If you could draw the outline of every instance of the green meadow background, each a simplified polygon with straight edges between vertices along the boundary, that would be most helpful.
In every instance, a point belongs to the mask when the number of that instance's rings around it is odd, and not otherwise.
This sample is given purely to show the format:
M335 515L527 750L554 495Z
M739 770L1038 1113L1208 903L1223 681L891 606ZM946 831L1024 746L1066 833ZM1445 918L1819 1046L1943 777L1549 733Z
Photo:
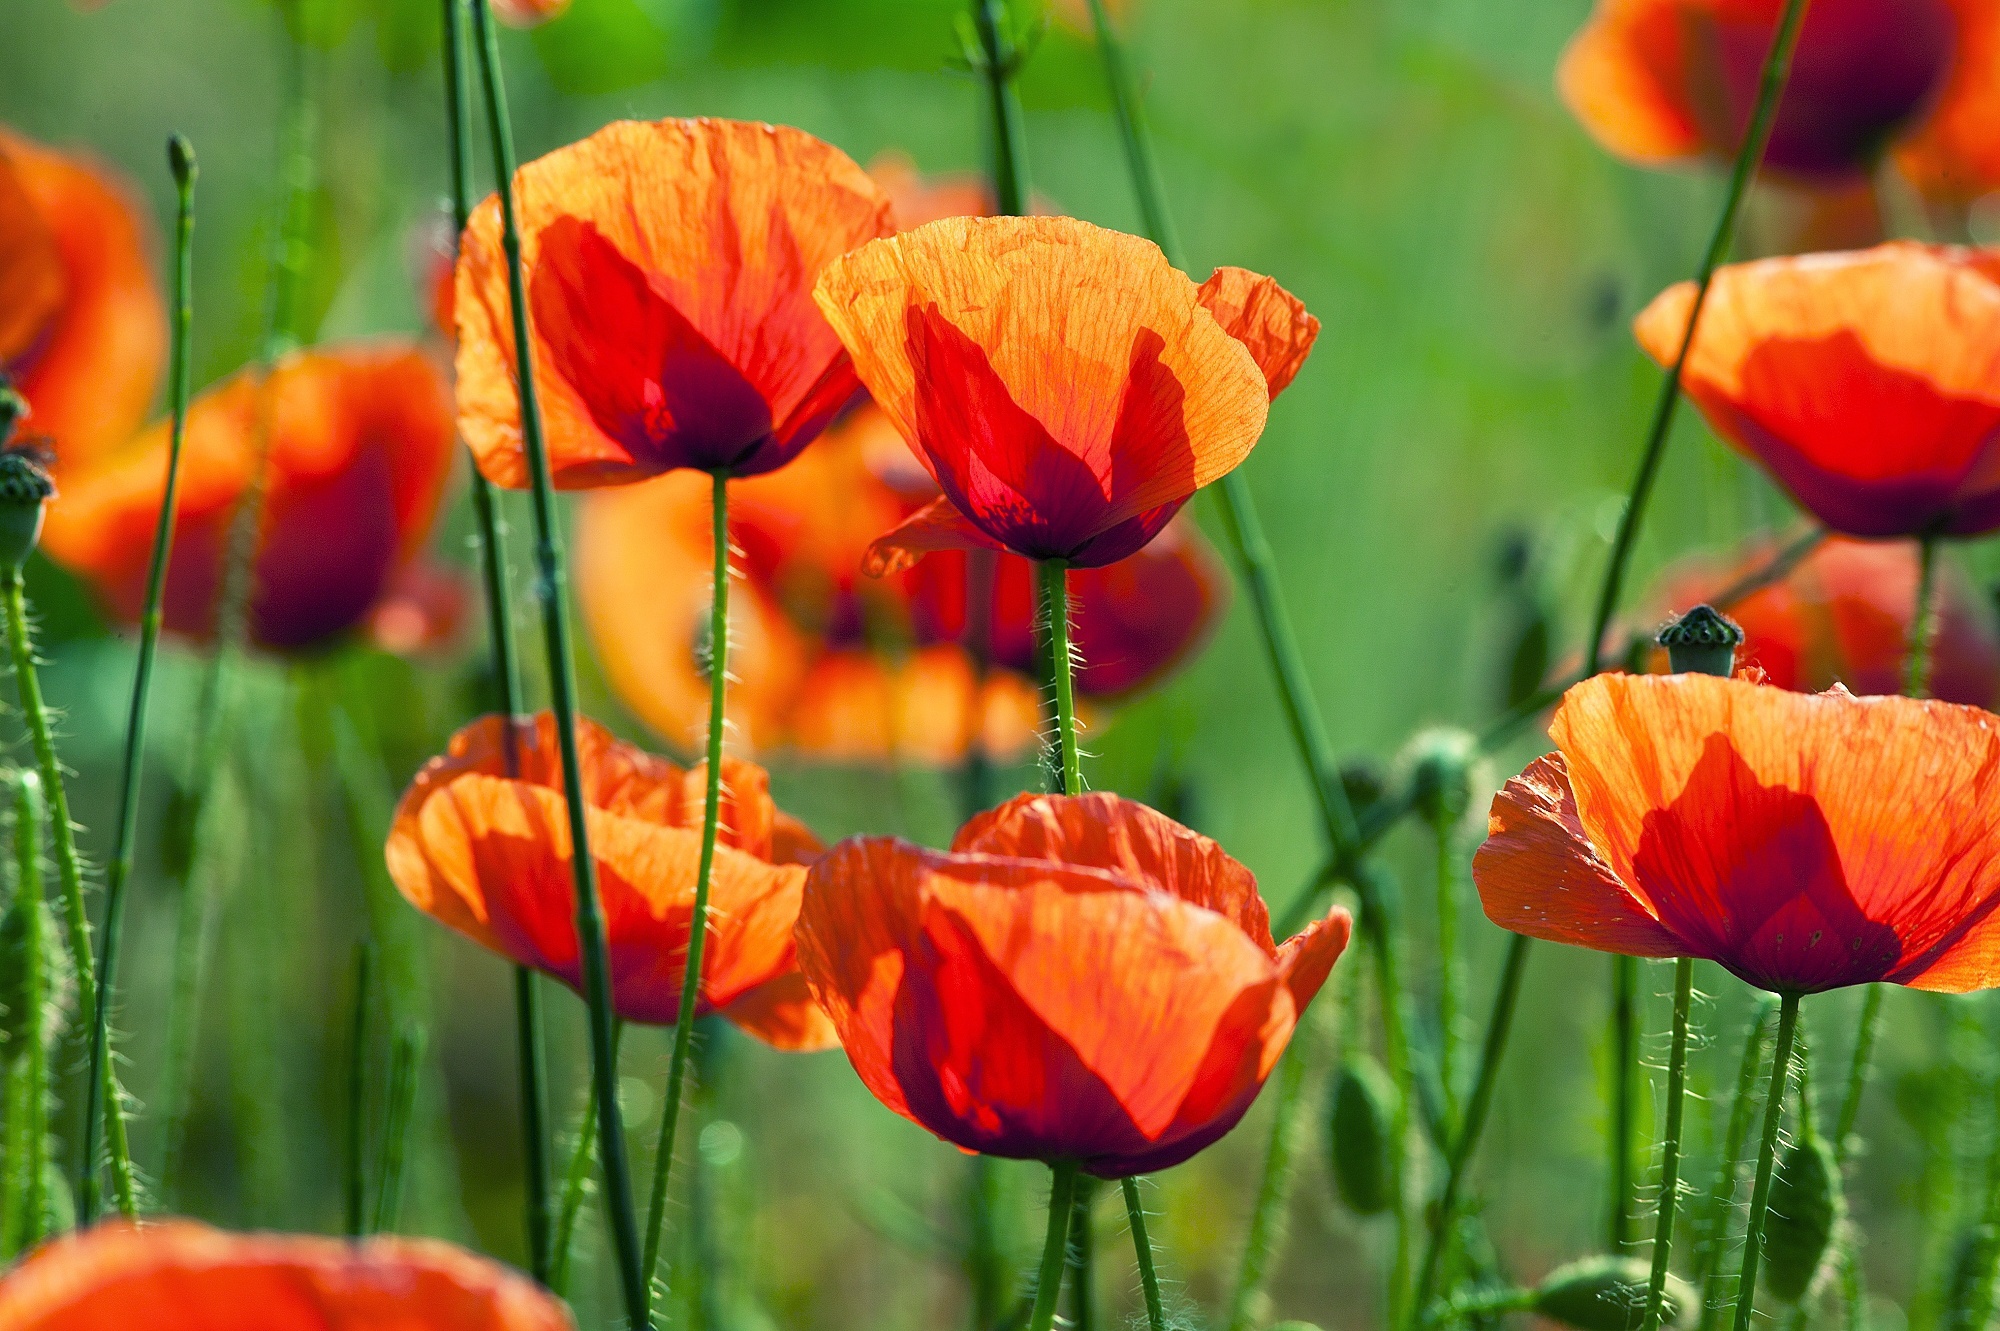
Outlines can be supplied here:
M1325 322L1322 340L1246 467L1340 749L1388 767L1412 731L1438 723L1478 728L1499 711L1511 630L1525 596L1551 613L1559 657L1577 644L1659 379L1627 333L1636 309L1694 266L1721 195L1711 174L1644 174L1608 159L1557 103L1551 71L1587 0L1134 0L1133 41L1169 192L1198 278L1221 262L1274 273ZM258 661L243 674L185 1175L170 1190L174 1207L232 1226L327 1231L338 1226L351 973L385 803L477 703L477 659L411 664L357 650L303 662ZM962 1156L876 1105L838 1053L787 1057L723 1029L708 1042L698 1172L712 1194L725 1273L713 1309L729 1329L964 1326ZM952 0L578 0L559 22L502 38L524 159L621 118L704 114L794 123L866 160L894 148L930 171L983 169L987 131ZM195 256L197 385L243 364L256 344L276 165L285 29L266 0L117 0L87 16L60 0L6 0L0 31L0 121L38 139L95 153L135 178L165 231L172 197L161 146L170 129L189 134L202 159ZM310 60L322 170L307 288L317 340L421 329L412 239L441 218L447 178L433 0L325 0ZM1892 992L1854 1197L1877 1327L1926 1326L1926 1302L1979 1198L1996 1081L1986 1004ZM1477 1180L1478 1201L1507 1271L1528 1280L1603 1243L1606 959L1537 948ZM404 1227L522 1259L510 981L502 963L396 906L376 922L427 1033ZM1205 655L1179 678L1089 735L1091 784L1144 795L1167 773L1187 788L1192 819L1256 871L1271 902L1287 903L1320 863L1321 839L1242 598ZM158 864L187 748L200 662L175 648L161 683L120 1016L126 1081L142 1106L158 1094L177 894ZM1021 80L1035 189L1066 211L1118 229L1139 226L1091 44L1057 21L1034 48ZM1272 1309L1341 1330L1378 1324L1387 1226L1343 1211L1326 1177L1323 1103L1333 1021L1316 1025L1306 1143ZM38 566L34 584L86 852L106 856L131 650L57 571ZM1263 1104L1223 1143L1154 1184L1162 1268L1192 1325L1220 1324L1270 1126ZM1794 519L1788 504L1684 413L1636 556L1634 588L1675 556ZM826 837L887 830L941 843L954 825L952 787L937 774L810 767L776 762L781 799ZM1693 1179L1703 1187L1749 1004L1739 983L1703 967L1695 1079ZM1434 1024L1435 847L1415 825L1389 840L1420 1013ZM634 1029L625 1042L626 1108L645 1175L667 1055L664 1033ZM582 1096L581 1007L551 988L554 1104L566 1132ZM1122 1323L1137 1299L1122 1215L1107 1203L1098 1216L1101 1296ZM1473 966L1466 1042L1477 1043L1503 940L1461 885ZM1040 1240L1043 1171L1005 1168L1008 1239L1024 1272ZM614 1303L597 1216L581 1227L583 1325L606 1325ZM1811 1050L1845 1063L1856 998L1834 994L1807 1008ZM1534 732L1495 758L1458 849L1468 859L1490 789L1542 749ZM1648 1059L1661 1061L1669 969L1647 963ZM371 730L361 763L324 720L331 697ZM588 711L641 737L584 660ZM463 492L436 539L469 560ZM1745 227L1749 251L1773 234L1771 198L1755 199ZM142 1166L158 1169L159 1124L142 1114L134 1129ZM65 1048L67 1131L76 1112L78 1049ZM1530 551L1525 585L1503 583L1504 554ZM388 1039L366 1051L376 1093L386 1078ZM26 754L11 713L0 721L15 762ZM1953 552L1983 574L1996 563L1977 548Z

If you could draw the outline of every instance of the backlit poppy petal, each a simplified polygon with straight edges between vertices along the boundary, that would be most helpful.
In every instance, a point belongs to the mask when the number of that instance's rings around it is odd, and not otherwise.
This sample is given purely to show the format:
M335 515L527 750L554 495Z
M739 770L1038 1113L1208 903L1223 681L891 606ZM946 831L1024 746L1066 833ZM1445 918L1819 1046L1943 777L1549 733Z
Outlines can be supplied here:
M870 545L862 566L867 576L881 578L910 569L926 554L947 550L1004 549L1003 545L966 517L949 498L940 497L920 509Z
M1565 50L1557 68L1556 87L1566 105L1591 134L1610 151L1639 163L1658 164L1696 155L1705 147L1700 127L1685 97L1688 33L1676 6L1651 0L1603 0Z
M525 279L533 318L540 394L552 472L564 489L620 484L683 467L753 475L785 465L826 426L859 389L844 350L810 299L813 281L828 260L892 229L888 197L840 151L796 129L705 119L617 123L523 167L517 177ZM476 208L463 240L454 305L459 326L458 385L461 429L485 473L502 486L525 486L499 200L494 196Z
M1907 177L1929 198L1968 203L2000 187L2000 46L2000 8L1980 0L1953 0L1958 30L1950 72L1931 109L1920 124L1897 148L1897 162Z
M1234 267L1221 267L1199 288L1198 299L1224 330L1246 346L1264 374L1273 400L1288 387L1304 364L1320 331L1320 321L1307 312L1302 302L1269 277Z
M560 16L568 7L571 0L490 0L494 13L510 26L524 28L536 26Z
M14 361L31 348L62 303L66 289L64 266L49 228L25 190L4 150L0 150L0 367Z
M809 990L802 973L793 970L748 991L721 1009L721 1014L733 1024L775 1048L790 1052L815 1052L839 1048L838 1033Z
M523 1275L454 1246L433 1240L378 1238L356 1242L310 1236L224 1233L190 1221L165 1220L140 1227L114 1222L52 1241L0 1279L0 1324L12 1331L103 1331L141 1325L149 1331L571 1331L573 1324L562 1303Z
M1832 528L1858 536L1910 536L1933 530L1969 536L2000 527L2000 285L1978 252L1896 243L1863 252L1768 260L1726 267L1716 275L1684 377L1687 390L1719 433L1763 465L1806 508ZM1642 347L1664 365L1676 356L1694 294L1685 282L1659 296L1634 325Z

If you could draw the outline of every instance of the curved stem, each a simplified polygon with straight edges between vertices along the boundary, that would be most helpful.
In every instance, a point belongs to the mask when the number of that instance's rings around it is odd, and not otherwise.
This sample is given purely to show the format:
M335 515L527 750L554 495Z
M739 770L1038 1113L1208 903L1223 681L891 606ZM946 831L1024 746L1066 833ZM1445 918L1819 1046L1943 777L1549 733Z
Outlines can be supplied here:
M1073 796L1083 793L1075 728L1072 650L1070 636L1066 562L1059 560L1045 560L1038 565L1048 618L1050 666L1056 705L1062 793Z
M987 89L993 124L994 177L999 214L1009 216L1026 215L1031 191L1026 157L1024 117L1013 81L1020 56L1007 26L1005 0L972 0L972 18L982 49L980 62Z
M1679 1192L1679 1154L1683 1122L1689 1025L1693 980L1693 960L1685 956L1676 961L1672 1034L1668 1070L1665 1135L1663 1139L1659 1210L1655 1233L1647 1301L1641 1331L1656 1331L1661 1324Z
M1148 1331L1165 1331L1166 1323L1154 1259L1154 1250L1147 1230L1146 1215L1139 1189L1140 1180L1135 1176L1121 1179L1121 1189L1127 1210L1128 1222L1135 1246L1135 1255L1148 1321Z
M1919 699L1928 696L1932 664L1932 656L1938 621L1937 596L1937 568L1940 540L1936 534L1927 534L1919 539L1919 579L1909 639L1905 657L1904 694Z
M1766 1098L1760 1149L1748 1219L1733 1322L1734 1331L1749 1331L1754 1307L1757 1274L1774 1168L1776 1147L1791 1070L1792 1055L1798 1024L1800 997L1796 994L1782 995L1771 1076Z
M1074 1212L1074 1196L1078 1173L1077 1166L1072 1163L1051 1164L1052 1184L1044 1248L1040 1263L1034 1301L1028 1323L1028 1331L1049 1331L1053 1324L1066 1260L1068 1234Z
M31 771L14 771L11 783L14 788L14 841L16 876L14 908L22 912L22 1003L26 1020L22 1023L26 1044L21 1076L25 1084L20 1103L24 1111L21 1252L31 1251L47 1235L47 1173L49 1082L42 1015L48 998L47 946L44 925L45 896L42 861L46 813L39 777Z
M1779 1003L1775 996L1766 996L1751 1022L1741 1060L1716 1179L1701 1211L1697 1212L1689 1281L1702 1300L1698 1331L1714 1331L1722 1312L1719 1260L1732 1203L1740 1184L1741 1168L1756 1105L1756 1078L1762 1067L1765 1046Z
M1299 1113L1304 1097L1307 1058L1297 1038L1280 1063L1273 1095L1272 1130L1227 1321L1227 1331L1256 1331L1265 1318L1265 1284L1281 1241L1286 1207L1295 1170L1299 1133Z
M709 631L710 704L704 815L700 855L679 1004L675 1026L646 1230L643 1262L649 1288L657 1263L678 1121L700 987L711 882L719 831L723 738L725 733L728 648L729 551L727 471L718 469L712 477L713 590Z
M1143 227L1178 267L1179 239L1172 219L1166 208L1155 155L1123 47L1102 0L1088 0L1095 34L1125 154L1133 177Z
M625 1137L618 1100L612 985L585 805L576 727L576 688L565 592L566 578L549 464L535 389L533 355L514 189L514 147L502 83L498 43L487 0L472 0L472 14L501 208L513 337L515 345L523 449L531 486L539 596L569 824L576 927L588 1010L605 1200L626 1313L635 1331L646 1325L649 1288L641 1257Z

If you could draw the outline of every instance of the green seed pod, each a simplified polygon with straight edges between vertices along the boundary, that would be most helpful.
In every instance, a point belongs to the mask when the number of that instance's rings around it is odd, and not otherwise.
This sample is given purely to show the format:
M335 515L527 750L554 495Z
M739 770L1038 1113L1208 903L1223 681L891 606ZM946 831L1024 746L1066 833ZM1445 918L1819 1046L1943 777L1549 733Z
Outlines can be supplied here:
M1371 1216L1387 1211L1394 1201L1394 1175L1391 1150L1398 1095L1394 1084L1375 1059L1365 1053L1346 1056L1336 1071L1332 1090L1329 1125L1330 1166L1341 1199L1356 1215Z
M1410 792L1417 812L1433 826L1448 826L1462 819L1472 803L1474 790L1480 779L1477 770L1479 764L1478 741L1471 733L1451 727L1436 727L1417 732L1405 746L1395 765Z
M1359 818L1385 797L1388 791L1388 780L1379 763L1369 757L1357 757L1342 763L1339 772L1343 790L1354 813Z
M1736 651L1744 641L1744 633L1739 626L1709 605L1700 604L1664 626L1657 635L1657 643L1668 650L1672 670L1676 673L1696 673L1727 677L1734 673Z
M1842 1209L1837 1170L1830 1146L1816 1135L1793 1143L1783 1154L1772 1186L1763 1237L1763 1288L1786 1303L1797 1303L1805 1296L1821 1269Z
M1581 1331L1637 1331L1643 1321L1650 1282L1650 1263L1634 1258L1601 1255L1576 1260L1550 1273L1537 1288L1532 1308L1537 1314ZM1676 1327L1697 1302L1694 1291L1681 1279L1669 1274L1663 1296L1662 1327Z
M1533 601L1525 601L1515 615L1509 631L1510 642L1506 650L1501 702L1509 710L1526 702L1539 692L1552 664L1553 648L1550 618L1544 607Z
M46 453L38 444L11 444L0 451L0 566L18 571L35 549L41 533L47 502L55 493Z

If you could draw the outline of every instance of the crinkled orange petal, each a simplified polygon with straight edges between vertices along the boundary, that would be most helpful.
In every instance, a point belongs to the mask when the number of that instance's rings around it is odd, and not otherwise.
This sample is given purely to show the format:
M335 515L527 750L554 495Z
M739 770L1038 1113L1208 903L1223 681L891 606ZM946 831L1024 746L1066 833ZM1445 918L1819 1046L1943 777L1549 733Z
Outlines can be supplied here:
M681 467L727 468L739 476L772 470L797 455L858 389L844 351L810 298L814 278L831 258L892 229L888 199L844 153L798 130L751 123L703 119L616 123L523 167L516 177L524 273L535 327L537 382L552 473L563 489L621 484ZM528 483L520 438L508 281L497 195L475 208L460 249L456 296L460 428L484 472L498 484L519 488Z
M1928 197L1967 204L2000 187L2000 9L1984 0L1952 0L1958 28L1950 72L1926 119L1897 147L1897 162L1915 185Z
M573 1324L563 1304L524 1276L452 1245L432 1240L379 1238L357 1242L306 1236L225 1233L187 1220L166 1220L138 1227L116 1221L54 1240L0 1278L0 1325L11 1331L107 1331L138 1326L150 1331L537 1331L572 1331Z
M1226 332L1244 344L1264 374L1273 400L1288 387L1304 364L1321 329L1320 321L1306 310L1304 304L1272 278L1234 267L1219 267L1199 289L1198 299Z
M812 995L801 972L793 970L752 989L721 1009L721 1016L772 1047L789 1052L815 1052L839 1048L838 1032Z
M0 365L5 365L30 349L61 306L67 286L62 261L50 230L21 183L4 149L0 149Z
M117 450L142 426L163 372L167 350L166 316L149 253L147 211L128 182L101 166L39 146L0 129L0 148L53 238L63 264L65 289L61 306L30 349L9 368L34 409L33 430L55 440L61 480Z
M1201 307L1196 287L1148 242L1065 218L957 218L866 245L827 267L816 292L876 402L918 449L955 506L997 542L1030 557L1093 563L1092 543L1147 513L1174 505L1237 466L1258 440L1268 411L1269 388L1251 355Z
M1637 162L1653 165L1693 156L1705 148L1702 130L1686 100L1687 33L1678 5L1657 0L1601 0L1585 27L1574 36L1557 64L1556 85L1561 98L1592 136L1613 153Z
M910 569L926 554L944 550L985 549L1000 550L1006 547L970 520L947 497L934 500L873 542L867 550L862 567L869 577L887 577Z
M1717 431L1768 469L1802 505L1831 527L1858 536L1910 536L1937 526L1950 534L1973 535L2000 526L2000 289L1986 257L1970 252L1898 242L1863 252L1767 260L1726 267L1717 273L1684 374L1685 386ZM1640 344L1660 363L1670 365L1680 346L1695 292L1686 282L1664 292L1638 317L1635 327Z

